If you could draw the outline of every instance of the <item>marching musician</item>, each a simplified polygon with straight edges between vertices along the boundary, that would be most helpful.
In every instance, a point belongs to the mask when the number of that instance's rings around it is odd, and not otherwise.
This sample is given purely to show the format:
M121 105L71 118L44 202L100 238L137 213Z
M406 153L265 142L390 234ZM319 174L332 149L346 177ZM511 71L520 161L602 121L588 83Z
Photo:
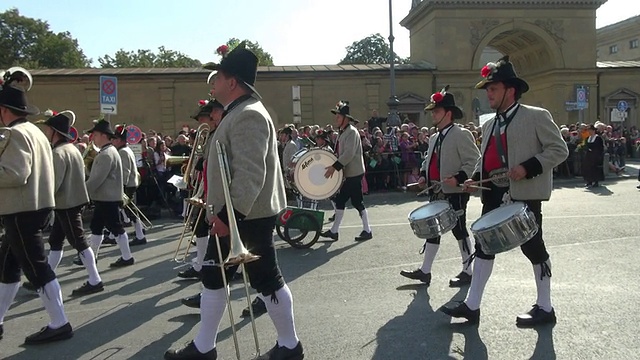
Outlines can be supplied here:
M286 126L280 130L280 140L284 145L282 157L282 167L283 171L287 170L292 159L294 155L299 149L297 143L293 139L293 130L292 126Z
M120 157L122 165L122 176L124 187L124 193L128 198L130 202L134 202L134 197L140 184L140 175L137 168L135 155L127 143L128 132L126 126L124 125L116 125L115 130L115 134L110 143L116 148ZM142 221L129 207L125 206L124 211L133 224L135 229L135 239L129 242L129 246L143 245L147 243L145 235Z
M198 112L192 118L198 121L199 124L209 124L210 130L204 149L202 157L198 161L195 168L199 171L203 172L206 167L205 163L208 156L209 150L215 144L212 144L213 133L221 121L224 110L223 104L214 99L207 101L201 100ZM187 279L192 278L202 279L201 273L202 265L208 246L208 242L214 238L209 237L210 226L207 222L206 214L203 214L198 222L194 225L194 229L196 240L196 259L195 264L188 269L178 273L178 277ZM201 303L201 293L181 299L181 303L186 306L193 308L199 308ZM266 306L259 296L252 301L252 309L255 317L256 316L266 313ZM230 278L231 281L242 278L241 274L236 271L240 270L239 266L231 266L233 274ZM243 310L242 316L245 317L251 315L248 307ZM204 198L205 200L207 195L206 186L206 177L203 177L204 187L205 185Z
M55 181L51 146L43 132L37 126L27 121L26 116L39 114L38 108L29 104L24 89L13 83L21 78L21 73L12 74L8 69L0 86L0 124L6 128L1 130L0 145L0 216L5 228L5 236L0 246L0 338L2 338L4 318L18 291L22 269L29 281L39 289L39 296L50 319L49 324L25 339L25 344L35 344L63 340L73 337L73 331L64 310L61 288L54 272L47 262L42 236L42 230L48 223L55 204L54 187Z
M95 158L86 184L90 199L95 203L94 212L90 226L91 232L91 246L96 257L103 239L103 231L105 227L110 232L114 234L122 256L109 267L121 267L133 265L134 259L130 250L128 237L120 218L120 207L123 201L123 176L121 156L111 143L111 139L115 137L115 133L111 128L109 121L103 119L94 122L94 127L87 132L93 133L93 142L101 149Z
M220 121L224 110L223 105L214 99L209 101L200 100L198 111L191 118L196 120L200 124L205 124L209 125L210 132L203 149L202 157L196 161L195 169L203 174L203 186L205 186L204 199L206 199L206 180L204 180L204 174L205 164L211 144L212 135ZM201 273L202 265L207 249L209 238L210 225L207 222L206 212L204 213L194 225L194 229L196 248L196 261L191 267L178 273L178 277L187 279L192 278L202 279ZM183 304L194 307L199 307L200 299L200 293L182 300ZM192 210L197 213L199 209Z
M481 179L495 179L485 184L492 190L482 190L481 198L483 215L511 201L523 201L533 214L540 229L534 237L521 246L522 253L532 262L537 290L537 299L533 309L516 317L516 325L524 327L556 322L556 318L550 295L551 264L542 236L542 201L549 201L552 189L552 170L568 157L568 150L557 126L546 109L520 104L520 97L530 89L527 82L517 76L509 57L505 56L496 63L489 63L480 71L484 79L477 84L476 89L485 89L491 108L496 110L495 118L485 123L482 130L481 156L471 179L465 181L465 191L475 191L469 185ZM465 300L454 308L442 308L443 312L453 317L465 318L471 323L479 322L481 298L492 271L495 256L484 253L476 240L475 260L471 285ZM501 174L504 181L499 180Z
M341 100L331 112L335 115L336 124L339 130L339 134L336 143L336 151L338 159L333 165L326 168L325 177L328 178L332 177L335 171L343 171L345 180L334 200L336 205L335 216L331 229L322 232L321 236L337 241L339 238L339 228L343 218L347 200L350 199L353 206L358 211L362 221L363 229L359 236L355 236L355 241L362 241L372 239L372 233L369 222L368 214L363 202L362 181L365 170L360 134L350 122L358 123L358 121L350 115L349 103Z
M448 92L448 86L441 91L432 95L430 104L425 107L425 111L431 111L434 126L439 131L430 137L429 148L425 163L427 167L425 177L420 178L419 182L433 188L429 191L430 201L445 200L449 202L458 215L458 221L452 232L458 242L460 252L462 259L462 271L449 281L450 286L457 287L470 284L471 280L471 261L467 261L471 255L471 242L466 225L466 210L470 195L464 191L460 185L472 175L480 155L471 132L455 124L454 121L464 118L463 110L456 105L453 94ZM423 248L424 256L422 267L412 271L403 270L399 273L405 277L430 284L431 278L431 268L440 245L441 236L427 239Z
M50 250L48 258L49 265L55 271L63 255L63 242L66 236L69 243L78 253L83 264L87 270L90 279L80 287L72 291L72 295L77 296L95 293L103 291L104 287L96 265L95 256L92 249L85 240L82 216L82 208L90 202L85 183L85 168L82 155L69 140L73 139L69 132L70 128L75 120L75 114L69 111L63 111L48 118L44 123L44 131L53 148L53 160L55 179L55 194L56 206L54 223L49 238Z
M217 72L213 83L216 99L224 105L225 113L223 119L212 137L212 145L219 141L225 145L228 156L232 186L230 190L231 204L226 204L222 184L222 178L216 146L209 149L206 170L208 187L206 204L213 209L210 219L212 240L217 235L220 240L222 257L226 258L230 251L230 232L226 206L233 206L241 241L258 259L245 265L251 284L263 298L278 335L275 346L257 360L280 359L300 360L304 358L304 352L295 330L292 294L285 282L278 265L273 240L273 231L278 213L286 206L284 184L277 155L277 137L275 127L254 86L258 63L257 56L241 44L223 57L219 65L214 65ZM202 272L204 288L202 293L200 329L195 339L183 348L166 351L165 359L217 359L216 342L218 329L227 305L228 287L224 287L221 266L204 266ZM219 264L224 260L218 257L218 247L214 239L208 248L205 258Z
M316 142L316 147L330 152L334 152L331 146L330 142L330 138L331 132L323 130L324 129L317 129L314 138L315 144Z

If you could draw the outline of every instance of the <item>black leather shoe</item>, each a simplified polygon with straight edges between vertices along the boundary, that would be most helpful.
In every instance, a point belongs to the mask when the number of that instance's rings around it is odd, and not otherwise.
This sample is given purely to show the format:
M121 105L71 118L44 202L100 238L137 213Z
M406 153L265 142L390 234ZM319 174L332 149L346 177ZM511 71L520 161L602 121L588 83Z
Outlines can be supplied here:
M141 239L136 238L133 240L129 242L129 246L133 246L144 245L148 242L147 241L146 237L145 237Z
M252 301L251 306L253 311L254 317L257 317L268 312L267 311L266 305L263 300L258 297L257 297ZM250 311L248 307L246 307L242 312L241 317L250 317Z
M34 284L29 281L25 282L24 282L22 286L24 289L35 292L39 289L34 285Z
M466 318L468 324L476 324L479 322L480 314L480 309L475 310L471 310L463 301L459 305L453 308L442 307L440 310L444 313L452 317L459 318Z
M532 309L528 312L517 316L516 321L517 326L524 327L533 327L538 325L547 324L551 324L556 322L556 318L554 308L549 312L545 311L537 305L533 305Z
M96 285L92 285L87 281L81 286L77 288L72 291L71 296L81 296L101 292L104 290L104 286L102 282L100 282Z
M281 346L276 342L276 345L270 350L266 353L256 358L256 360L300 360L304 359L304 351L300 342L299 341L295 348L291 349Z
M105 245L116 245L117 243L116 238L104 237L102 243L100 244Z
M471 284L472 275L469 274L463 271L462 271L455 277L451 279L450 278L449 285L451 287L460 287L465 286Z
M327 219L328 221L329 222L333 222L335 219L335 214L333 215Z
M187 279L200 279L203 277L202 276L201 272L197 271L192 267L189 268L180 272L176 275L180 278Z
M328 238L332 239L334 241L338 241L339 238L338 233L334 233L329 229L330 230L323 231L320 235L321 237Z
M40 344L53 342L63 340L70 339L73 335L73 331L69 322L63 326L57 329L53 329L47 326L42 328L41 330L31 335L27 336L25 340L25 344Z
M204 354L198 351L193 341L191 341L182 348L178 349L171 349L165 352L164 357L165 360L217 360L217 352L216 348Z
M116 268L130 266L134 264L134 259L133 257L127 260L125 260L121 257L113 263L109 265L111 266L109 267Z
M413 280L418 280L428 285L430 284L431 278L431 273L422 273L421 269L417 269L413 271L401 270L400 275Z
M367 232L363 230L360 234L360 235L355 237L355 241L364 241L372 239L372 232Z
M181 299L181 303L186 306L192 308L200 308L201 298L201 292L197 294L186 298Z

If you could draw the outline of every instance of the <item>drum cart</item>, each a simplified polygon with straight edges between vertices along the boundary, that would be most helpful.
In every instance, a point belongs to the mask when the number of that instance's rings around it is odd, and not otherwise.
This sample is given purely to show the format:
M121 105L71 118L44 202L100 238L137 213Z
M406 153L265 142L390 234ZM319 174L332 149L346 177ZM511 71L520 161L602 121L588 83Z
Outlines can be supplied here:
M276 221L276 231L279 237L295 248L304 249L311 247L318 241L324 221L324 212L317 210L318 201L304 198L300 195L297 195L297 207L288 207L281 211Z

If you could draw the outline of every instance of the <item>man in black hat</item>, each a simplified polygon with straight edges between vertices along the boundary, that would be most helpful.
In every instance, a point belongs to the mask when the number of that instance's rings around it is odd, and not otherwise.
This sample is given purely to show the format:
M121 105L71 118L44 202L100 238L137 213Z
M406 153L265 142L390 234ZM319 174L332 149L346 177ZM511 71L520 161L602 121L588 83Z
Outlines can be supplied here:
M337 171L342 171L345 179L338 193L335 197L335 217L331 229L322 232L320 236L329 238L335 241L339 239L339 228L344 215L346 203L350 198L353 207L358 211L362 221L363 229L361 233L355 237L355 241L363 241L372 239L372 231L369 224L368 213L363 203L362 181L365 171L362 146L359 132L351 123L357 124L358 120L352 117L349 112L349 103L341 100L331 112L335 115L335 119L339 132L335 150L339 159L333 165L326 168L325 177L329 178Z
M22 269L29 281L39 289L39 295L50 318L49 324L25 339L25 344L36 344L67 339L73 336L73 331L64 311L61 289L55 274L47 262L42 236L42 230L48 223L55 204L54 187L55 181L51 146L43 132L35 125L27 121L26 116L39 114L39 110L34 106L28 104L25 92L22 88L12 85L13 79L6 76L0 86L0 126L7 128L0 130L0 216L6 231L4 239L0 245L0 338L2 338L4 318L18 291Z
M50 250L48 258L49 265L55 271L63 255L63 244L65 236L69 243L78 253L83 264L87 270L89 278L83 285L73 291L72 295L77 296L95 293L103 291L104 287L96 265L94 252L85 240L82 216L82 209L89 201L85 180L85 168L82 155L70 141L74 138L68 133L75 120L75 114L69 110L54 114L42 123L46 125L44 131L53 148L53 161L55 177L55 194L56 206L54 223L49 238Z
M476 85L476 89L485 89L491 108L496 110L495 118L485 123L482 130L481 156L472 178L465 182L465 191L478 190L468 186L481 179L494 179L490 182L484 184L491 190L482 190L483 215L511 201L523 201L533 214L540 228L542 223L542 201L549 200L552 189L552 177L553 169L567 158L568 150L557 126L547 110L518 103L521 96L529 90L528 83L517 76L508 56L504 56L496 63L488 63L480 73L485 78ZM540 229L534 237L521 246L522 253L532 262L538 295L536 303L530 311L517 317L516 322L518 326L533 326L556 321L555 312L551 303L550 290L551 264ZM472 281L466 300L455 308L443 308L442 311L451 316L465 318L472 323L479 322L481 298L491 273L495 256L486 254L476 241L475 258Z
M111 143L111 139L116 136L111 127L109 121L105 120L94 121L94 127L87 133L93 133L93 143L101 149L93 162L89 176L86 184L89 195L95 206L90 228L92 233L91 238L91 246L97 259L99 249L103 239L103 232L104 228L116 236L117 243L121 252L121 257L109 266L114 267L121 267L133 265L134 259L130 250L128 237L120 218L120 207L123 201L123 191L124 187L121 156Z
M317 129L314 138L315 143L318 148L332 152L333 152L333 150L331 146L331 142L330 138L331 132L323 130L324 129Z
M441 91L432 95L430 104L425 107L425 111L431 111L433 126L437 128L437 133L431 136L425 164L426 168L420 182L432 188L429 192L430 201L445 200L449 202L458 215L458 221L452 232L458 242L460 252L462 259L462 271L448 282L451 287L458 287L470 284L472 275L471 266L471 242L466 225L466 210L470 195L462 190L462 185L473 173L480 155L473 136L470 131L457 125L453 122L464 117L462 109L456 105L453 94L448 92L449 85ZM401 270L400 274L408 278L421 281L430 285L431 277L431 268L440 245L440 236L426 240L423 248L424 256L422 267L412 271Z
M257 72L258 58L241 44L223 58L221 63L210 67L218 72L213 75L213 90L217 99L225 108L223 119L213 135L207 159L207 206L212 237L219 236L221 246L219 250L215 240L210 242L204 259L221 265L230 253L229 220L226 206L232 206L242 244L260 258L255 261L246 263L245 267L252 286L265 301L267 309L278 334L276 345L268 352L257 358L261 360L290 359L304 359L304 352L295 330L292 295L282 276L277 261L273 239L273 231L278 213L286 206L284 184L278 157L276 129L254 86ZM204 288L201 297L201 319L200 328L195 339L184 348L166 351L165 359L217 359L216 341L218 329L226 308L226 299L229 289L223 285L221 266L205 266L202 270ZM243 184L230 187L231 204L226 204L222 186L222 179L216 141L224 145L228 158L232 184ZM223 259L218 258L218 250L222 253Z
M124 187L124 193L129 199L133 203L134 197L140 184L140 175L138 171L135 155L127 143L128 132L125 124L115 126L115 134L110 143L116 148L120 157L122 165L122 176ZM142 221L136 214L131 211L129 207L125 207L124 212L134 225L135 233L135 239L129 242L129 246L143 245L147 243L143 226Z

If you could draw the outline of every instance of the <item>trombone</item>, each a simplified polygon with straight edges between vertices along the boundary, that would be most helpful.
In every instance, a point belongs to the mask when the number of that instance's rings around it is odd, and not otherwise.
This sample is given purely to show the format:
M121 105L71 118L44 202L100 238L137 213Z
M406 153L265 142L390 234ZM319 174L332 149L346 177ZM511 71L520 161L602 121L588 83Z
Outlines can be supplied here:
M129 197L129 196L123 193L123 203L124 207L139 218L144 229L146 230L150 229L154 226L149 219L145 215Z
M221 264L212 264L221 267L222 278L224 287L228 289L228 281L226 275L226 267L236 265L240 265L241 267L246 298L250 314L251 321L256 352L256 356L260 356L260 350L256 326L248 284L247 274L244 264L258 260L260 257L249 252L242 243L235 218L234 211L229 188L231 181L228 160L224 144L216 140L216 147L222 180L222 184L227 212L229 224L230 250L227 258L223 260L219 237L215 236L218 254ZM226 296L227 305L236 353L237 359L240 360L240 355L236 330L229 292L225 292ZM212 207L212 205L207 206Z
M209 124L202 124L198 127L192 151L188 158L188 163L182 167L183 178L182 183L188 188L194 189L195 192L187 201L189 208L178 244L174 254L173 260L180 263L185 262L191 247L191 242L195 236L195 231L193 231L189 240L183 256L179 258L180 250L188 229L192 224L194 215L196 218L196 226L202 217L206 215L205 211L205 205L202 199L204 195L204 186L203 181L199 181L196 166L198 155L203 156L206 143L210 130ZM199 209L196 215L195 208Z

